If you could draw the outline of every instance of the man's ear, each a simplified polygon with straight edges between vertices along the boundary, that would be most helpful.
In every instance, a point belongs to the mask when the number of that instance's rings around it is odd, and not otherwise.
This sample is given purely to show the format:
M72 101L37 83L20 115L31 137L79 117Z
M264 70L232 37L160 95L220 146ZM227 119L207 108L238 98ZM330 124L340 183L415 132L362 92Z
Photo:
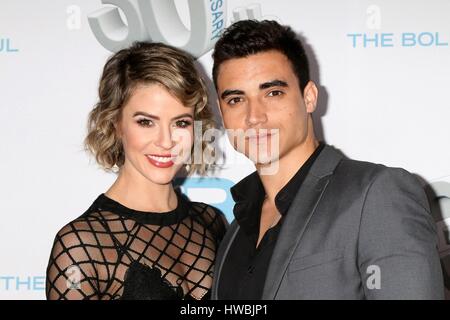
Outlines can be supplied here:
M313 81L309 81L305 87L303 94L304 102L308 113L313 113L315 110L317 105L318 93L318 89Z

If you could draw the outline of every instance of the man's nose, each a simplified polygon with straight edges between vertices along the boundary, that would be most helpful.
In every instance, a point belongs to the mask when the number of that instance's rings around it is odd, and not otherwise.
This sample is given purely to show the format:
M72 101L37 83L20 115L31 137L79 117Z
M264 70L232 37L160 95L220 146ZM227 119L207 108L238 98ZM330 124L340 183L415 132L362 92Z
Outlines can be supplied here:
M247 110L245 122L246 121L247 126L251 127L255 126L261 123L266 123L267 119L266 109L264 105L258 101L249 101L247 105Z

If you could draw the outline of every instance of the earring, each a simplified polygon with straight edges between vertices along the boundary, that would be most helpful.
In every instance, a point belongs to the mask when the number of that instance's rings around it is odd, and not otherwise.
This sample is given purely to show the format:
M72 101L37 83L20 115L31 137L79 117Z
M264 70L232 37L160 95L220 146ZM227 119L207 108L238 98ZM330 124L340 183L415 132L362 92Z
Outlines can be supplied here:
M117 173L118 173L120 169L118 165L117 167L117 164L114 164L112 168L111 167L112 172Z

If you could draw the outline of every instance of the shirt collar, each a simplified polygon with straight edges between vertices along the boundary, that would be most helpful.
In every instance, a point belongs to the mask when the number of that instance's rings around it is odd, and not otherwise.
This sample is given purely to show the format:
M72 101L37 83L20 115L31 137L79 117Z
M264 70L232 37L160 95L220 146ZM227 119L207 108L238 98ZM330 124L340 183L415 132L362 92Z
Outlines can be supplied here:
M259 231L260 214L263 201L266 194L261 180L257 170L243 179L230 189L232 197L236 203L233 211L236 219L241 227L248 233L254 233ZM307 175L310 169L324 147L325 143L320 143L319 145L305 163L299 169L293 177L288 182L277 194L275 198L275 205L282 216L286 215L291 204Z
M325 144L321 143L319 145L304 164L303 164L292 178L288 182L278 193L275 198L275 203L278 210L282 216L286 214L297 193L304 181L314 162L319 155L323 148Z

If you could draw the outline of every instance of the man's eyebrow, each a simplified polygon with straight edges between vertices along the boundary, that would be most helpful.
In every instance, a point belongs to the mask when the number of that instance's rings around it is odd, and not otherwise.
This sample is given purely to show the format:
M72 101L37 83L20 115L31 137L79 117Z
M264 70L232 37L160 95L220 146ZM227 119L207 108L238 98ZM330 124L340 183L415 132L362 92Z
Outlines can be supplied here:
M262 83L259 85L259 89L262 90L272 87L288 87L288 83L285 81L277 79L274 80ZM230 95L241 95L245 94L244 91L236 89L230 89L232 90L227 90L223 91L220 97L223 99Z
M264 90L262 89L267 89L271 87L288 87L288 83L282 80L281 80L276 79L271 81L265 82L259 85L259 89Z
M244 93L244 91L235 89L231 89L233 90L227 90L223 91L221 95L221 99L225 99L227 96L234 95L243 95Z

